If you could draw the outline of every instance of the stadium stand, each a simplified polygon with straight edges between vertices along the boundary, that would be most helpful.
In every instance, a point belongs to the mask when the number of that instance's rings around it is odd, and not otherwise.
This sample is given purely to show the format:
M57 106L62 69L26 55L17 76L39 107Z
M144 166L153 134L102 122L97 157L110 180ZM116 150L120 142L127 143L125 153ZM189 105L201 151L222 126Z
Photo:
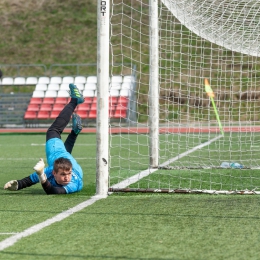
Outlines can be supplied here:
M31 94L20 94L22 93L16 94L7 94L1 93L0 110L0 127L6 127L23 126L24 124L24 115L27 109L31 96ZM28 112L33 112L34 114L34 111L30 111Z
M69 93L69 84L74 82L82 92L85 99L84 103L77 107L76 112L81 116L83 120L92 121L96 119L97 113L97 76L91 76L87 77L83 76L77 76L73 77L69 76L63 77L45 77L38 77L40 78L32 77L24 78L23 82L25 86L27 83L35 85L35 89L28 104L26 111L24 111L24 119L27 125L34 121L39 123L45 120L49 121L57 117L59 113L70 100ZM110 80L109 93L109 115L111 119L118 119L127 118L129 106L130 96L132 92L133 76L112 76ZM12 84L9 78L8 84Z

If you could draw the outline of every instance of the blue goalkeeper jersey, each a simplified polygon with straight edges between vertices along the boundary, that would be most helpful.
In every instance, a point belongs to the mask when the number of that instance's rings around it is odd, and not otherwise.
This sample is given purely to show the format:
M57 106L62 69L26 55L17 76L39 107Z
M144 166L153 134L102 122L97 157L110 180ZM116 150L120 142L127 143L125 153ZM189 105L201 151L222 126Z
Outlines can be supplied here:
M46 154L47 160L49 167L46 167L44 171L46 175L49 182L55 187L63 187L66 191L67 193L71 193L79 191L83 188L83 172L80 166L71 154L67 152L63 142L61 139L57 138L51 138L53 139L49 139L46 143ZM62 158L60 157L66 158L70 160L72 164L72 177L70 183L64 186L57 183L55 179L53 173L52 175L53 169L54 161L59 158ZM31 180L35 183L39 182L38 174L35 172L30 175Z

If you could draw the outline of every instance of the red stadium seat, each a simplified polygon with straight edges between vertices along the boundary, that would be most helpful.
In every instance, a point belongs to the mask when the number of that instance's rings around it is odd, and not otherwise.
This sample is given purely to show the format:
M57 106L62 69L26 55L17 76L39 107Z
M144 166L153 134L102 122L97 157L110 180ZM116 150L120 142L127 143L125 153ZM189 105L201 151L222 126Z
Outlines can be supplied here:
M77 106L77 111L89 111L90 109L90 104L86 103L82 103L84 104L79 104L81 105Z
M48 111L39 111L37 117L39 119L49 119L50 117L50 112Z
M97 103L92 103L91 106L90 110L92 110L92 111L97 109Z
M47 104L49 103L45 104L42 104L40 107L40 111L49 111L49 113L52 109L52 104Z
M56 119L58 116L60 112L61 111L56 110L52 110L50 116L51 119Z
M26 111L24 117L25 120L30 120L38 118L37 117L37 112L35 111Z
M62 111L65 106L64 104L59 103L55 103L53 106L52 110L55 111L60 111L58 112Z
M93 102L93 98L91 97L85 97L85 100L83 104L89 104L89 105Z
M113 105L117 104L118 100L118 97L114 96L110 96L109 99L109 105Z
M39 111L39 105L37 104L29 104L27 108L27 111Z
M75 112L83 119L86 119L88 116L88 112L86 111L79 111Z
M58 104L64 104L64 105L68 103L68 98L64 97L58 97L55 99L55 103Z
M114 117L115 109L109 109L109 117L112 118Z
M88 118L93 119L97 117L97 111L95 110L91 110L88 115Z
M118 102L116 103L121 104L127 107L128 99L129 98L121 96L118 98Z
M44 99L43 97L42 104L54 104L55 102L55 98L53 97L45 97Z
M40 105L42 102L42 98L36 97L32 97L30 100L30 104L36 104Z
M118 104L116 108L115 112L113 116L115 118L126 118L127 114L127 107L120 104Z

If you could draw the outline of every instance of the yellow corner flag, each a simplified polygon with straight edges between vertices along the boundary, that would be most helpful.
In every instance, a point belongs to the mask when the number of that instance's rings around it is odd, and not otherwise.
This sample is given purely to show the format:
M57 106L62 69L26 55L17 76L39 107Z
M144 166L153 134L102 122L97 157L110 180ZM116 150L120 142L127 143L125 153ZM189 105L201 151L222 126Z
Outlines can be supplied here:
M207 94L210 98L215 112L219 127L219 128L221 132L223 136L224 134L224 133L219 117L217 109L215 105L214 98L215 96L213 91L209 83L208 79L205 78L205 90Z

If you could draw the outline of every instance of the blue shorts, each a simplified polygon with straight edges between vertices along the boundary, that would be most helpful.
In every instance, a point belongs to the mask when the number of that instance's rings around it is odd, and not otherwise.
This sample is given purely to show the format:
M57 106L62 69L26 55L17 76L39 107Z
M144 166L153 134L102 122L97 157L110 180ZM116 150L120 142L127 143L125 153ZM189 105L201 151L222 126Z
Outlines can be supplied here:
M83 177L83 173L81 167L70 153L66 151L66 149L62 140L58 138L50 138L46 143L46 153L47 161L49 166L53 166L55 160L61 157L66 158L70 160L72 164L72 170L77 173L78 176L82 178Z

